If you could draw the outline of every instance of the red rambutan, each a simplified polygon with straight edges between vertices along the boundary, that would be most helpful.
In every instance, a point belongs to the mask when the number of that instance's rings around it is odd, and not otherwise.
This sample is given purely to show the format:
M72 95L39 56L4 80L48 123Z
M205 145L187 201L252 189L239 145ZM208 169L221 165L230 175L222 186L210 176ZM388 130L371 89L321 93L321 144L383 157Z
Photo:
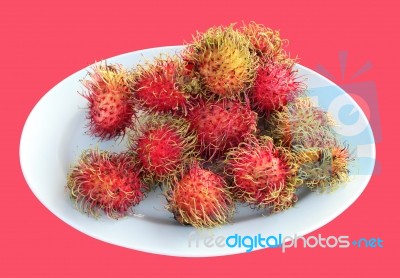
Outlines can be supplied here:
M249 93L249 98L253 107L255 108L258 113L267 114L274 110L279 110L289 102L293 101L304 89L304 85L300 82L296 80L295 72L292 67L284 64L272 63L265 63L259 67L257 71L257 75L254 83Z
M90 134L98 137L102 140L108 140L124 134L127 127L132 124L132 120L135 115L135 111L132 91L130 90L131 82L128 72L120 65L105 65L101 64L93 66L93 72L88 72L89 78L81 81L87 91L82 94L89 102L88 106L89 110L87 117L90 121L88 126Z
M247 142L240 144L239 147L231 149L227 154L226 167L226 173L233 177L234 191L235 197L240 201L248 203L257 207L272 207L272 211L280 211L290 207L297 201L297 197L295 193L297 182L295 176L296 172L295 165L292 161L291 154L284 148L274 146L272 138L268 137L262 137L259 139L253 138Z
M218 101L200 101L188 114L187 118L190 124L191 129L197 133L199 147L202 154L206 157L211 159L219 156L224 153L227 149L237 146L241 142L247 137L256 132L256 128L257 114L251 110L249 106L233 100L220 100Z
M140 180L138 170L130 155L124 153L118 154L95 150L86 150L82 155L78 163L69 171L67 186L70 191L71 196L75 201L78 208L84 212L88 213L97 217L99 214L99 210L103 210L107 215L113 218L118 218L126 215L131 207L138 204L144 198L144 194L146 187Z
M156 113L170 113L179 111L180 112L186 113L187 107L187 100L189 97L189 93L185 91L182 78L185 72L184 64L176 57L156 58L153 63L149 63L145 66L139 66L135 72L135 83L134 87L136 99L144 110Z
M136 138L131 139L130 149L136 153L136 157L142 168L144 180L149 183L155 183L160 182L169 183L176 180L183 173L185 166L194 161L197 154L195 150L196 144L196 137L194 133L189 130L189 124L183 119L165 115L159 116L150 115L143 125L138 131L140 135Z
M226 183L222 177L208 170L203 169L197 164L190 168L187 172L171 189L167 195L168 204L167 209L173 213L176 220L183 224L188 224L197 227L204 227L206 228L224 224L229 221L232 216L234 209L234 203Z

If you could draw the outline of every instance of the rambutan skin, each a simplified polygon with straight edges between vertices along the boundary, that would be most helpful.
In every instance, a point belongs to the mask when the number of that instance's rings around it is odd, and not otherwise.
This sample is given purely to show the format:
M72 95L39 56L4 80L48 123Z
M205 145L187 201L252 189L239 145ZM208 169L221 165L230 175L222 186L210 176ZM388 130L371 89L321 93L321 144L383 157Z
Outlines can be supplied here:
M293 66L294 62L285 51L284 48L285 44L287 44L287 40L281 38L279 31L271 29L261 24L258 24L254 22L250 22L248 25L244 24L239 30L251 43L252 49L263 63L276 63L288 66Z
M299 178L303 181L303 185L314 191L325 192L331 192L339 188L339 185L349 181L349 168L352 158L347 147L341 145L337 143L332 146L321 148L317 147L311 148L306 148L298 146L293 150L297 160L299 172L298 170Z
M268 120L268 134L285 147L289 147L302 146L306 148L317 147L323 147L332 145L335 141L335 134L332 128L335 124L334 121L329 114L313 104L310 98L306 97L299 97L280 110L271 114Z
M247 142L241 144L236 148L231 149L227 154L226 165L226 174L233 177L234 191L235 198L239 200L261 208L271 207L273 211L277 212L291 207L297 200L295 192L298 182L296 178L296 169L289 151L284 148L274 146L272 138L268 137L261 137L260 139L254 138Z
M88 112L87 117L90 121L88 125L90 135L96 136L103 140L109 140L125 134L126 128L132 125L135 114L135 108L131 86L132 81L128 72L120 65L107 65L101 63L92 67L93 72L88 73L89 78L81 81L86 90L82 95L88 100Z
M197 137L193 132L189 130L189 124L183 119L167 115L148 115L144 124L138 130L138 136L133 136L130 141L130 150L136 154L136 157L143 171L144 180L148 183L156 183L161 182L167 185L181 176L186 166L194 162L198 154L196 150Z
M194 42L187 47L191 50L187 54L188 59L194 62L194 70L199 73L204 89L213 96L224 98L239 98L242 92L246 91L254 81L256 69L258 65L258 57L250 49L250 41L239 32L235 30L231 26L226 28L221 27L211 28L203 34L199 34L194 38Z
M300 95L304 90L304 84L296 80L296 71L291 67L284 64L274 63L264 63L258 68L255 81L252 88L250 90L248 95L253 108L259 113L267 115L272 111L276 110L280 110L290 102Z
M196 62L193 57L193 47L187 46L180 52L179 57L180 57L182 66L180 70L180 75L178 79L178 82L184 91L190 93L190 99L196 99L199 97L204 95L205 91L202 85L201 80L200 74L195 69Z
M141 181L137 167L129 154L123 153L119 154L96 150L88 150L83 152L81 157L77 164L72 167L68 175L67 189L69 189L71 196L75 201L76 205L80 210L96 217L100 216L100 210L104 211L110 218L119 218L127 215L131 207L138 204L145 196L147 188L145 184Z
M254 22L250 22L249 24L242 26L240 30L250 41L253 47L257 52L258 56L265 56L271 60L276 60L276 57L282 55L284 40L281 39L279 32L271 29L261 24L258 24Z
M183 139L177 133L166 126L156 129L147 131L143 137L138 140L138 153L143 167L149 171L153 171L156 176L162 176L176 168L183 149Z
M243 104L237 101L231 100L222 100L218 101L200 101L188 114L187 119L190 124L190 128L197 133L199 148L204 157L212 159L220 156L228 149L237 146L249 136L255 133L257 129L257 114L250 109L249 105Z
M185 113L187 109L187 100L189 97L189 93L185 91L183 78L185 71L183 62L176 57L160 58L155 59L152 63L148 63L144 66L139 66L134 73L135 84L134 82L135 99L139 103L141 108L146 111L156 113L170 113L181 112Z
M209 228L221 225L230 221L234 211L234 203L230 192L226 183L222 177L208 170L203 169L197 164L190 168L187 172L172 188L167 195L168 204L167 209L173 213L176 220L182 224L189 225L201 228Z

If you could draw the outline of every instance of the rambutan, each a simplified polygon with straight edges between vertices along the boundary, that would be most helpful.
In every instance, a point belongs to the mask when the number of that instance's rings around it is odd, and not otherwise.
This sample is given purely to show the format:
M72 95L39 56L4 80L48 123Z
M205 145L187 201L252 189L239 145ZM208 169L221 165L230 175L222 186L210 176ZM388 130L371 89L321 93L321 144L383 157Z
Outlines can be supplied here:
M236 148L231 149L227 154L226 167L226 173L233 177L234 191L234 196L240 201L248 203L253 206L262 208L271 207L274 212L281 211L290 207L297 201L297 197L295 193L298 182L296 176L296 164L293 163L291 153L285 148L274 146L272 138L264 136L259 139L253 138L247 142L241 144Z
M164 58L156 58L152 63L148 63L144 66L138 66L134 73L135 81L134 85L135 97L143 110L155 113L166 113L181 112L186 113L187 107L187 100L189 97L189 93L185 91L185 84L183 79L185 72L184 65L181 60L176 57L168 57Z
M82 80L81 82L87 91L82 94L89 102L88 107L89 110L87 116L90 121L88 126L90 135L96 136L103 140L111 139L125 134L126 128L132 125L133 119L135 115L135 110L133 96L130 86L132 81L127 71L120 65L108 65L100 63L92 67L93 72L88 73L89 79Z
M339 145L338 143L332 146L323 148L309 148L297 147L294 151L299 167L299 177L303 182L303 184L312 190L323 192L328 191L333 191L337 189L339 185L349 180L349 164L351 160L351 157L347 148Z
M268 122L269 135L275 139L281 144L287 147L292 147L298 145L306 148L317 147L323 147L331 145L335 142L335 136L332 128L335 123L328 113L313 104L310 98L306 97L299 97L294 101L283 107L281 111L276 111L270 115Z
M119 154L96 150L88 150L83 152L82 156L76 165L72 167L68 175L67 187L70 191L71 197L75 200L76 204L79 209L96 217L99 216L100 210L103 210L106 214L112 218L119 218L126 215L131 207L138 204L145 196L146 187L139 177L139 172L135 164L130 155L124 153Z
M234 203L230 192L226 183L222 177L208 170L202 169L198 164L194 164L187 172L171 189L167 194L167 198L168 202L167 209L173 213L176 220L182 224L191 225L195 227L208 228L228 223L233 214L234 208Z
M254 80L258 61L257 57L250 49L250 41L242 34L231 27L226 28L222 27L212 28L194 38L194 42L188 46L190 50L187 55L189 60L194 61L194 68L199 74L202 82L205 88L212 96L216 96L224 98L238 98L240 94L248 89Z
M283 46L285 41L280 38L279 31L273 30L261 24L258 24L254 22L250 22L249 24L243 25L240 30L250 41L253 47L261 58L262 56L266 57L270 60L276 60L277 57L284 55L283 50Z
M286 43L287 45L287 40L281 39L279 31L270 29L261 24L258 24L254 22L250 22L249 24L243 25L240 30L249 40L251 42L252 48L257 54L261 61L269 63L276 63L288 66L293 66L294 60L290 58L283 48Z
M183 172L186 166L196 160L197 153L195 149L196 147L196 136L193 132L189 130L189 125L184 119L175 117L168 115L154 116L156 115L150 115L142 126L138 130L139 136L131 138L130 148L136 155L138 161L143 170L143 176L145 181L153 184L158 182L169 183L176 180Z
M190 93L190 99L196 99L200 96L203 96L204 91L202 87L200 75L195 69L195 62L193 59L193 48L189 46L186 46L179 55L182 61L182 68L180 74L178 78L178 82L184 91Z
M252 105L258 113L267 114L274 110L279 110L289 102L293 101L296 97L302 93L304 85L300 82L296 80L296 71L290 66L284 64L274 63L264 63L258 68L255 81L249 93L249 97Z
M207 158L211 159L216 158L225 152L229 148L237 146L247 137L255 133L256 129L257 114L250 109L249 105L243 104L237 101L231 100L220 100L218 101L201 101L189 112L187 117L191 130L195 131L197 135L200 152Z

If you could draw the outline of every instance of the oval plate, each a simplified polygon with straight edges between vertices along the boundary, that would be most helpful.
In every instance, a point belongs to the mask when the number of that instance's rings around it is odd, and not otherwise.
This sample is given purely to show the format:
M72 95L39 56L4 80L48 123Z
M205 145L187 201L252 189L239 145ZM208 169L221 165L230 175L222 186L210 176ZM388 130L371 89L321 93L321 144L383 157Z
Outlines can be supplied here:
M233 223L211 230L195 232L193 227L179 225L165 209L165 199L160 192L154 192L134 209L135 214L116 221L105 217L98 219L91 218L75 209L65 189L67 173L71 164L76 161L82 150L92 147L109 150L119 151L125 149L125 142L117 141L99 142L85 134L87 122L85 118L86 100L77 93L83 91L79 81L85 77L89 69L83 69L73 74L55 86L39 101L30 114L23 129L20 145L20 163L26 180L36 197L55 215L76 229L94 238L113 244L137 250L158 254L194 257L219 256L245 252L246 248L219 246L214 243L212 247L206 247L201 236L226 237L237 234L242 236L269 235L300 236L311 232L326 224L339 215L357 199L368 183L373 171L375 159L375 149L374 138L366 116L352 98L332 82L315 72L300 65L296 65L300 76L304 76L311 96L323 108L331 112L333 116L341 125L336 130L348 144L357 160L351 170L351 181L332 194L321 194L305 191L299 192L299 200L294 208L278 214L266 216L263 210L256 211L244 206L238 206ZM175 54L181 50L182 46L156 48L134 52L107 59L107 63L118 63L131 67L164 53ZM346 108L351 107L350 117L346 113ZM355 114L358 119L348 122Z

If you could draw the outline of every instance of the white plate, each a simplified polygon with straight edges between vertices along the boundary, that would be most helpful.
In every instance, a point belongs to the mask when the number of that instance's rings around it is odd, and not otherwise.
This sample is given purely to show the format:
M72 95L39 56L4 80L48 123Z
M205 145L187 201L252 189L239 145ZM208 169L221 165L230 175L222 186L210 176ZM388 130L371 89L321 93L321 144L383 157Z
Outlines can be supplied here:
M85 114L86 100L77 93L82 90L79 80L85 77L88 69L83 69L71 75L51 89L37 104L29 115L24 127L20 144L20 162L26 180L36 197L55 215L76 229L94 238L120 246L152 253L179 256L218 256L245 252L245 248L213 247L205 247L201 240L198 247L192 242L189 248L188 236L195 230L191 227L179 225L168 211L164 211L165 200L158 192L154 192L135 209L136 214L119 220L113 220L106 217L97 220L79 212L74 207L65 190L67 170L83 150L97 145L102 149L121 150L125 148L124 142L112 141L101 143L85 134ZM318 103L334 103L324 108L331 110L334 115L345 104L352 106L358 114L358 119L349 130L347 122L344 131L339 128L338 132L342 133L354 152L358 162L352 170L351 181L332 194L322 194L302 192L296 207L282 213L270 216L264 216L262 211L253 211L246 207L239 207L233 223L205 232L208 235L227 237L234 234L254 236L259 233L263 235L304 235L313 231L328 223L340 214L354 202L366 187L373 171L375 155L375 147L373 135L367 119L357 104L335 84L310 69L297 65L300 75L307 77L307 84ZM108 59L108 63L119 63L130 67L164 53L177 53L183 46L157 48L133 52ZM359 130L358 134L346 137L346 131L355 129Z

